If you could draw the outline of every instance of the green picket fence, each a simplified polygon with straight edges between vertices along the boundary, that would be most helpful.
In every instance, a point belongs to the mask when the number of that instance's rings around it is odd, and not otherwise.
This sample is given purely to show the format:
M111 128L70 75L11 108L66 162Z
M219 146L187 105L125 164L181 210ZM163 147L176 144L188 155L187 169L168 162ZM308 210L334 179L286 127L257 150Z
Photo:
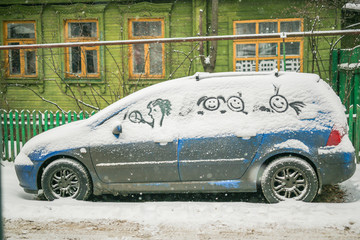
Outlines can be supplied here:
M360 105L356 105L356 110L352 104L349 108L349 116L348 120L349 128L349 137L353 144L354 145L358 163L359 161L360 155L359 157L360 149L360 116L359 118L360 110ZM359 114L354 114L354 112L356 112Z
M360 107L360 64L359 66L360 58L360 46L350 49L336 49L332 51L332 55L331 57L332 61L331 66L331 83L334 90L339 96L341 100L344 105L349 116L348 120L349 126L349 136L355 148L358 163L360 159L359 153L360 143Z
M22 146L32 137L55 127L68 123L88 118L96 113L94 110L92 113L84 112L76 113L75 111L63 112L58 111L54 113L51 111L44 111L46 112L24 110L20 112L16 110L12 110L8 112L4 110L0 110L0 142L2 147L0 152L3 160L13 161L19 153Z

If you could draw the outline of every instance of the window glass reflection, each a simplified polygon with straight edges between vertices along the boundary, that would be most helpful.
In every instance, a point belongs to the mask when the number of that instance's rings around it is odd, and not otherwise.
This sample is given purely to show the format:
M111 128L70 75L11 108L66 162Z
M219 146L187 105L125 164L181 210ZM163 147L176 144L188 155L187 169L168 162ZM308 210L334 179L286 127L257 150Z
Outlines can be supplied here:
M7 26L8 33L7 34L7 38L10 39L24 39L28 38L32 39L35 38L35 24L33 23L8 23Z
M145 73L145 57L144 44L136 44L134 45L133 46L133 54L132 52L133 58L133 72L136 74L141 74Z
M277 43L259 43L259 56L262 57L270 57L277 56Z
M68 28L68 33L70 38L83 37L97 37L97 26L96 22L70 22Z
M239 57L255 57L256 55L256 44L237 44L236 47L236 56Z
M255 34L256 32L256 23L239 23L237 24L236 25L236 35L251 34Z
M259 25L259 31L260 35L262 33L277 33L278 31L277 27L278 23L276 22L260 22Z

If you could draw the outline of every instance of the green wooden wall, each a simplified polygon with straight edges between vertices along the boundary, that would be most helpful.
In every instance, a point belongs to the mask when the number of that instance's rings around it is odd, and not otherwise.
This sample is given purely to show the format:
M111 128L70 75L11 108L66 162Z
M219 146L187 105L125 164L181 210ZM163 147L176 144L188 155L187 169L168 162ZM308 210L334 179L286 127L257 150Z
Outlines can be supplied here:
M64 49L48 49L38 50L39 62L39 77L35 79L7 79L2 73L0 81L0 108L4 109L31 110L57 110L56 106L43 100L39 96L57 104L65 111L74 110L93 110L80 102L101 108L100 109L132 92L149 85L172 78L182 77L203 70L198 54L198 43L172 43L165 46L166 77L162 79L141 80L128 78L128 60L129 56L127 46L115 46L101 47L100 51L101 73L101 78L95 80L83 79L65 79L64 74ZM129 6L128 1L101 1L81 0L73 1L74 5L67 5L68 1L64 0L29 0L24 5L24 1L14 0L9 7L8 1L0 0L0 21L15 20L36 20L37 43L55 43L64 41L64 19L99 19L99 40L119 40L128 38L128 18L140 17L153 18L162 17L165 21L165 38L197 36L199 29L199 14L201 8L204 12L203 21L203 29L208 29L211 16L211 0L185 0L133 1ZM291 0L219 0L219 35L226 35L233 34L233 21L240 20L274 19L279 18L304 18L305 30L319 30L340 29L340 13L339 8L333 7L316 6L316 1ZM305 39L304 56L304 72L315 72L321 75L323 79L328 79L330 68L330 42L334 42L337 38L321 39L323 38ZM233 41L219 41L217 59L216 72L233 71ZM4 52L1 52L0 63L4 61ZM0 35L3 33L3 24L0 24ZM316 49L314 54L313 43L316 43ZM74 101L73 96L81 101ZM3 36L0 41L3 45Z

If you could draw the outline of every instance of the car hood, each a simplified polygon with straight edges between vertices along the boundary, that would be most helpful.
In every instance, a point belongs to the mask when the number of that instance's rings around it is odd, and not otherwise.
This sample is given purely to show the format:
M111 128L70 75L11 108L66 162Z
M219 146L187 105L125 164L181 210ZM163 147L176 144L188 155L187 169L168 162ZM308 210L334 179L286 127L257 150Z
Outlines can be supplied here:
M57 153L66 151L82 147L86 147L90 144L87 136L91 130L90 126L87 124L87 120L81 120L79 121L60 126L42 133L34 137L27 142L22 148L21 153L27 155L31 160L36 161L40 161L45 159Z

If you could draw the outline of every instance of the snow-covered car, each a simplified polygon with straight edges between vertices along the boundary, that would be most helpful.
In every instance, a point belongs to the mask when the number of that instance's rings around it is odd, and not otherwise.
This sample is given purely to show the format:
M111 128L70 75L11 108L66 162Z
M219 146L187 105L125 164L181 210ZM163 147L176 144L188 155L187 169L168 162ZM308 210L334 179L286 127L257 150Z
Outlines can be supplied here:
M347 120L340 100L330 87L315 74L275 72L257 73L234 73L198 73L193 76L171 80L148 87L126 97L104 109L88 119L64 125L38 135L25 144L15 161L16 172L21 185L27 193L38 193L41 189L48 200L67 197L83 200L91 195L139 193L212 192L254 192L261 190L268 202L277 202L289 199L312 201L324 184L334 184L344 181L353 175L356 167L354 149L347 134Z

